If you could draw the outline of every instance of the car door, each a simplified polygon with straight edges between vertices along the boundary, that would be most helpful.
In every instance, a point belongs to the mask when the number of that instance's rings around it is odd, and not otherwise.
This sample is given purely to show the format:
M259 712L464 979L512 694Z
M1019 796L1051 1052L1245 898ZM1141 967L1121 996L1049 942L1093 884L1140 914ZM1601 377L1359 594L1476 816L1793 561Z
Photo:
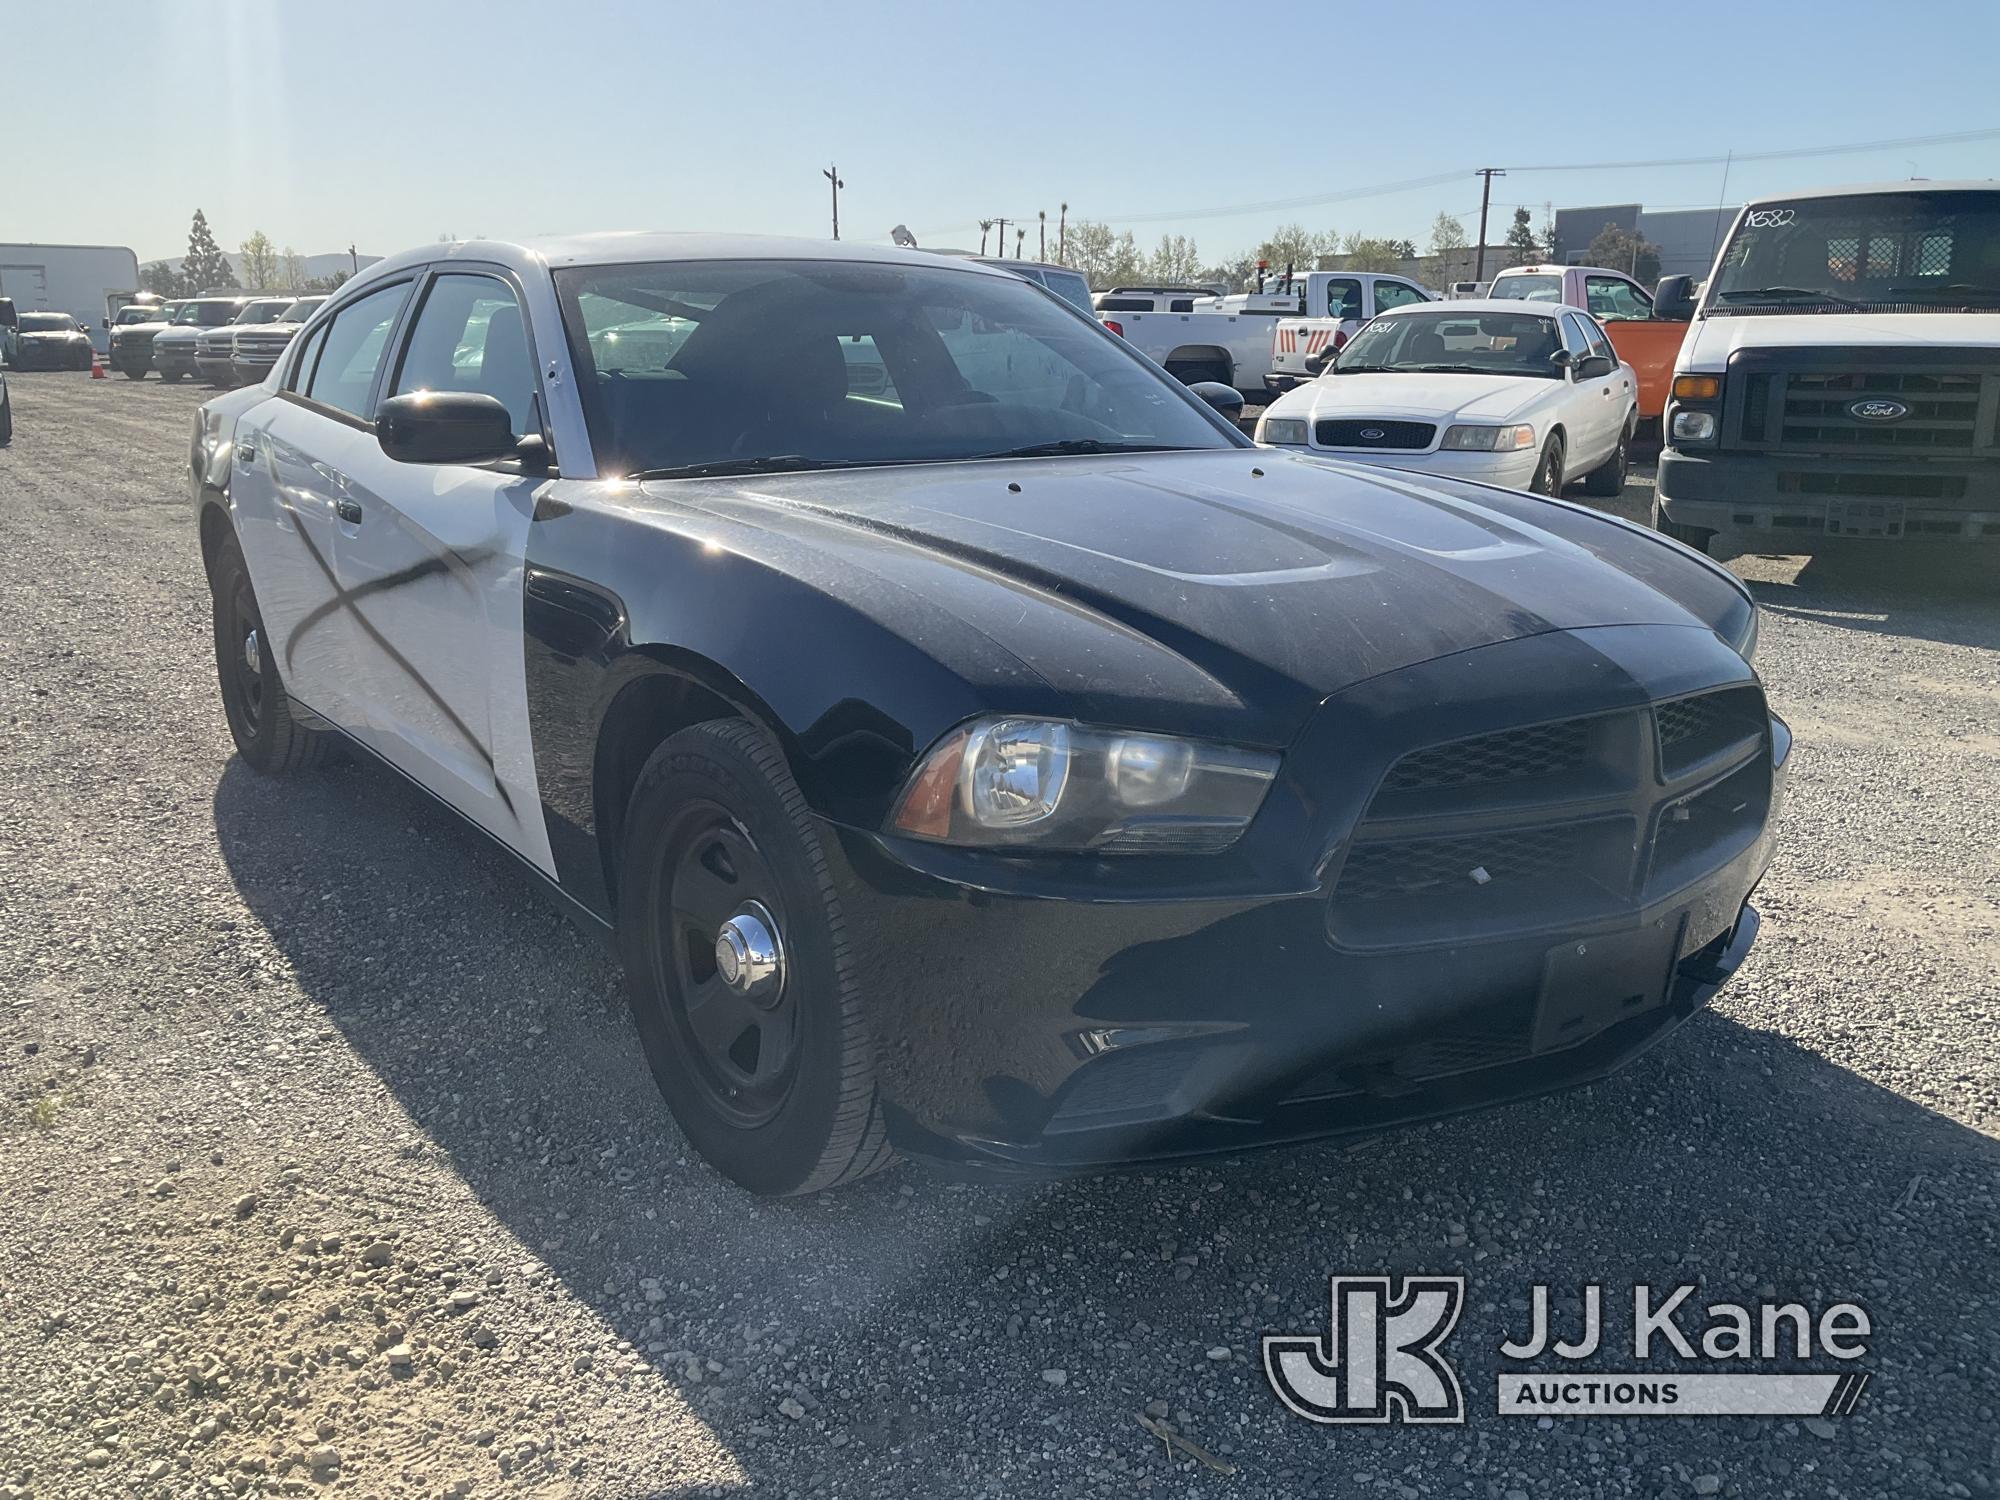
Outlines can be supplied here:
M1599 463L1615 445L1617 424L1624 412L1614 400L1618 368L1614 362L1613 374L1581 377L1577 374L1578 364L1593 352L1581 316L1567 311L1561 318L1564 347L1571 355L1566 421L1571 435L1568 458L1569 472L1579 474Z
M548 481L512 460L484 465L398 463L370 437L343 457L352 503L337 518L336 569L356 633L351 686L359 711L355 734L364 744L542 870L554 874L535 776L528 726L522 625L524 556L537 491ZM543 434L542 406L533 351L518 289L501 269L452 264L425 279L376 399L426 390L490 394L507 407L517 434Z
M1614 445L1623 433L1625 420L1636 404L1638 375L1632 366L1622 360L1604 328L1591 316L1582 316L1580 321L1592 353L1610 360L1613 368L1607 382L1611 398L1612 418L1610 440Z
M361 414L369 409L382 352L414 286L408 278L368 290L348 300L307 334L276 398L253 407L237 425L230 488L236 529L256 592L268 651L296 700L351 733L361 726L353 670L357 639L353 619L335 573L339 517L360 504L352 475L357 454L375 442Z

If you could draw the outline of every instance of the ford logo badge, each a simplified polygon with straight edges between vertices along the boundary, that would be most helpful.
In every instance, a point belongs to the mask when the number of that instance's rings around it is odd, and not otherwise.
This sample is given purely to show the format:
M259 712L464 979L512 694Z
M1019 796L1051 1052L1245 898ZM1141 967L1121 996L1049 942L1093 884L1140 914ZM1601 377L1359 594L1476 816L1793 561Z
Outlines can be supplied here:
M1847 409L1852 416L1862 421L1875 422L1892 422L1901 420L1910 414L1910 408L1902 402L1885 399L1868 399L1851 403Z
M1358 435L1365 441L1379 441L1387 435L1383 429L1371 427L1361 429Z

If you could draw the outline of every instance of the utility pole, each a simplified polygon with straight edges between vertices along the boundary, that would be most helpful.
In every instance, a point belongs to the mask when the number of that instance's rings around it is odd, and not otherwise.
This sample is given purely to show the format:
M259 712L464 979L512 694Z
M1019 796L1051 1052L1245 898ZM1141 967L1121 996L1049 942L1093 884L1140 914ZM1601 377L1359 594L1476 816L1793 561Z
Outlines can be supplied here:
M1058 261L1066 265L1065 255L1066 249L1066 224L1067 202L1061 202L1060 207L1058 245Z
M831 163L828 169L824 169L823 175L831 184L832 210L832 237L836 242L839 238L838 195L845 182L837 175L837 165Z
M1482 168L1476 174L1482 176L1483 182L1478 241L1475 258L1475 281L1484 280L1483 270L1486 246L1491 184L1493 177L1506 174L1504 169Z
M1004 218L999 218L994 221L997 227L996 254L1001 259L1005 259L1005 234L1009 221Z
M1046 210L1038 210L1039 223L1038 260L1046 263Z
M351 275L358 275L358 256L355 243L351 242L349 247L349 251L351 266Z

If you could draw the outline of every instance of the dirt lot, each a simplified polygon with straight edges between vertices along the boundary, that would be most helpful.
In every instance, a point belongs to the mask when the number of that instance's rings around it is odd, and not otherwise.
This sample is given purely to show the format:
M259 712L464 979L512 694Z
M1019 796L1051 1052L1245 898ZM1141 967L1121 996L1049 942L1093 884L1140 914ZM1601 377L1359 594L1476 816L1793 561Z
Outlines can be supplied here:
M477 842L387 776L351 765L287 785L261 781L234 759L213 690L206 601L181 487L194 389L46 374L13 379L18 435L0 462L0 1142L0 1496L356 1495L1355 1496L1988 1496L2000 1482L2000 1042L2000 590L1976 577L1740 559L1766 607L1761 666L1799 741L1783 851L1762 891L1762 943L1718 1006L1631 1070L1589 1090L1346 1149L1312 1148L1154 1174L1008 1188L952 1184L907 1167L818 1200L753 1203L689 1157L654 1092L618 997L618 974ZM1766 1295L1863 1302L1877 1329L1860 1410L1842 1421L1501 1419L1491 1407L1499 1339L1520 1332L1528 1283L1701 1282L1705 1301ZM1318 1428L1282 1411L1256 1365L1259 1333L1324 1329L1328 1273L1424 1270L1471 1278L1455 1351L1473 1412L1464 1428ZM1138 1421L1151 1407L1233 1474L1166 1452Z

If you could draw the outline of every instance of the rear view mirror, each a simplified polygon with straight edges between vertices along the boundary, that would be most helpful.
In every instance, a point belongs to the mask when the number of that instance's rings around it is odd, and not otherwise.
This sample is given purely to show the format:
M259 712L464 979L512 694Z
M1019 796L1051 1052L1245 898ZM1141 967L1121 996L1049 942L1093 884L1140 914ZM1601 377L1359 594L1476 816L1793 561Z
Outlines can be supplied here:
M1225 418L1233 423L1240 418L1244 402L1241 393L1225 383L1210 381L1192 382L1189 390Z
M489 394L460 392L419 392L385 399L374 422L377 439L385 454L397 462L417 464L479 464L516 455L518 445L510 414L504 404Z
M1687 321L1693 317L1696 305L1692 277L1687 275L1675 275L1662 278L1657 284L1654 296L1653 316L1658 320Z

